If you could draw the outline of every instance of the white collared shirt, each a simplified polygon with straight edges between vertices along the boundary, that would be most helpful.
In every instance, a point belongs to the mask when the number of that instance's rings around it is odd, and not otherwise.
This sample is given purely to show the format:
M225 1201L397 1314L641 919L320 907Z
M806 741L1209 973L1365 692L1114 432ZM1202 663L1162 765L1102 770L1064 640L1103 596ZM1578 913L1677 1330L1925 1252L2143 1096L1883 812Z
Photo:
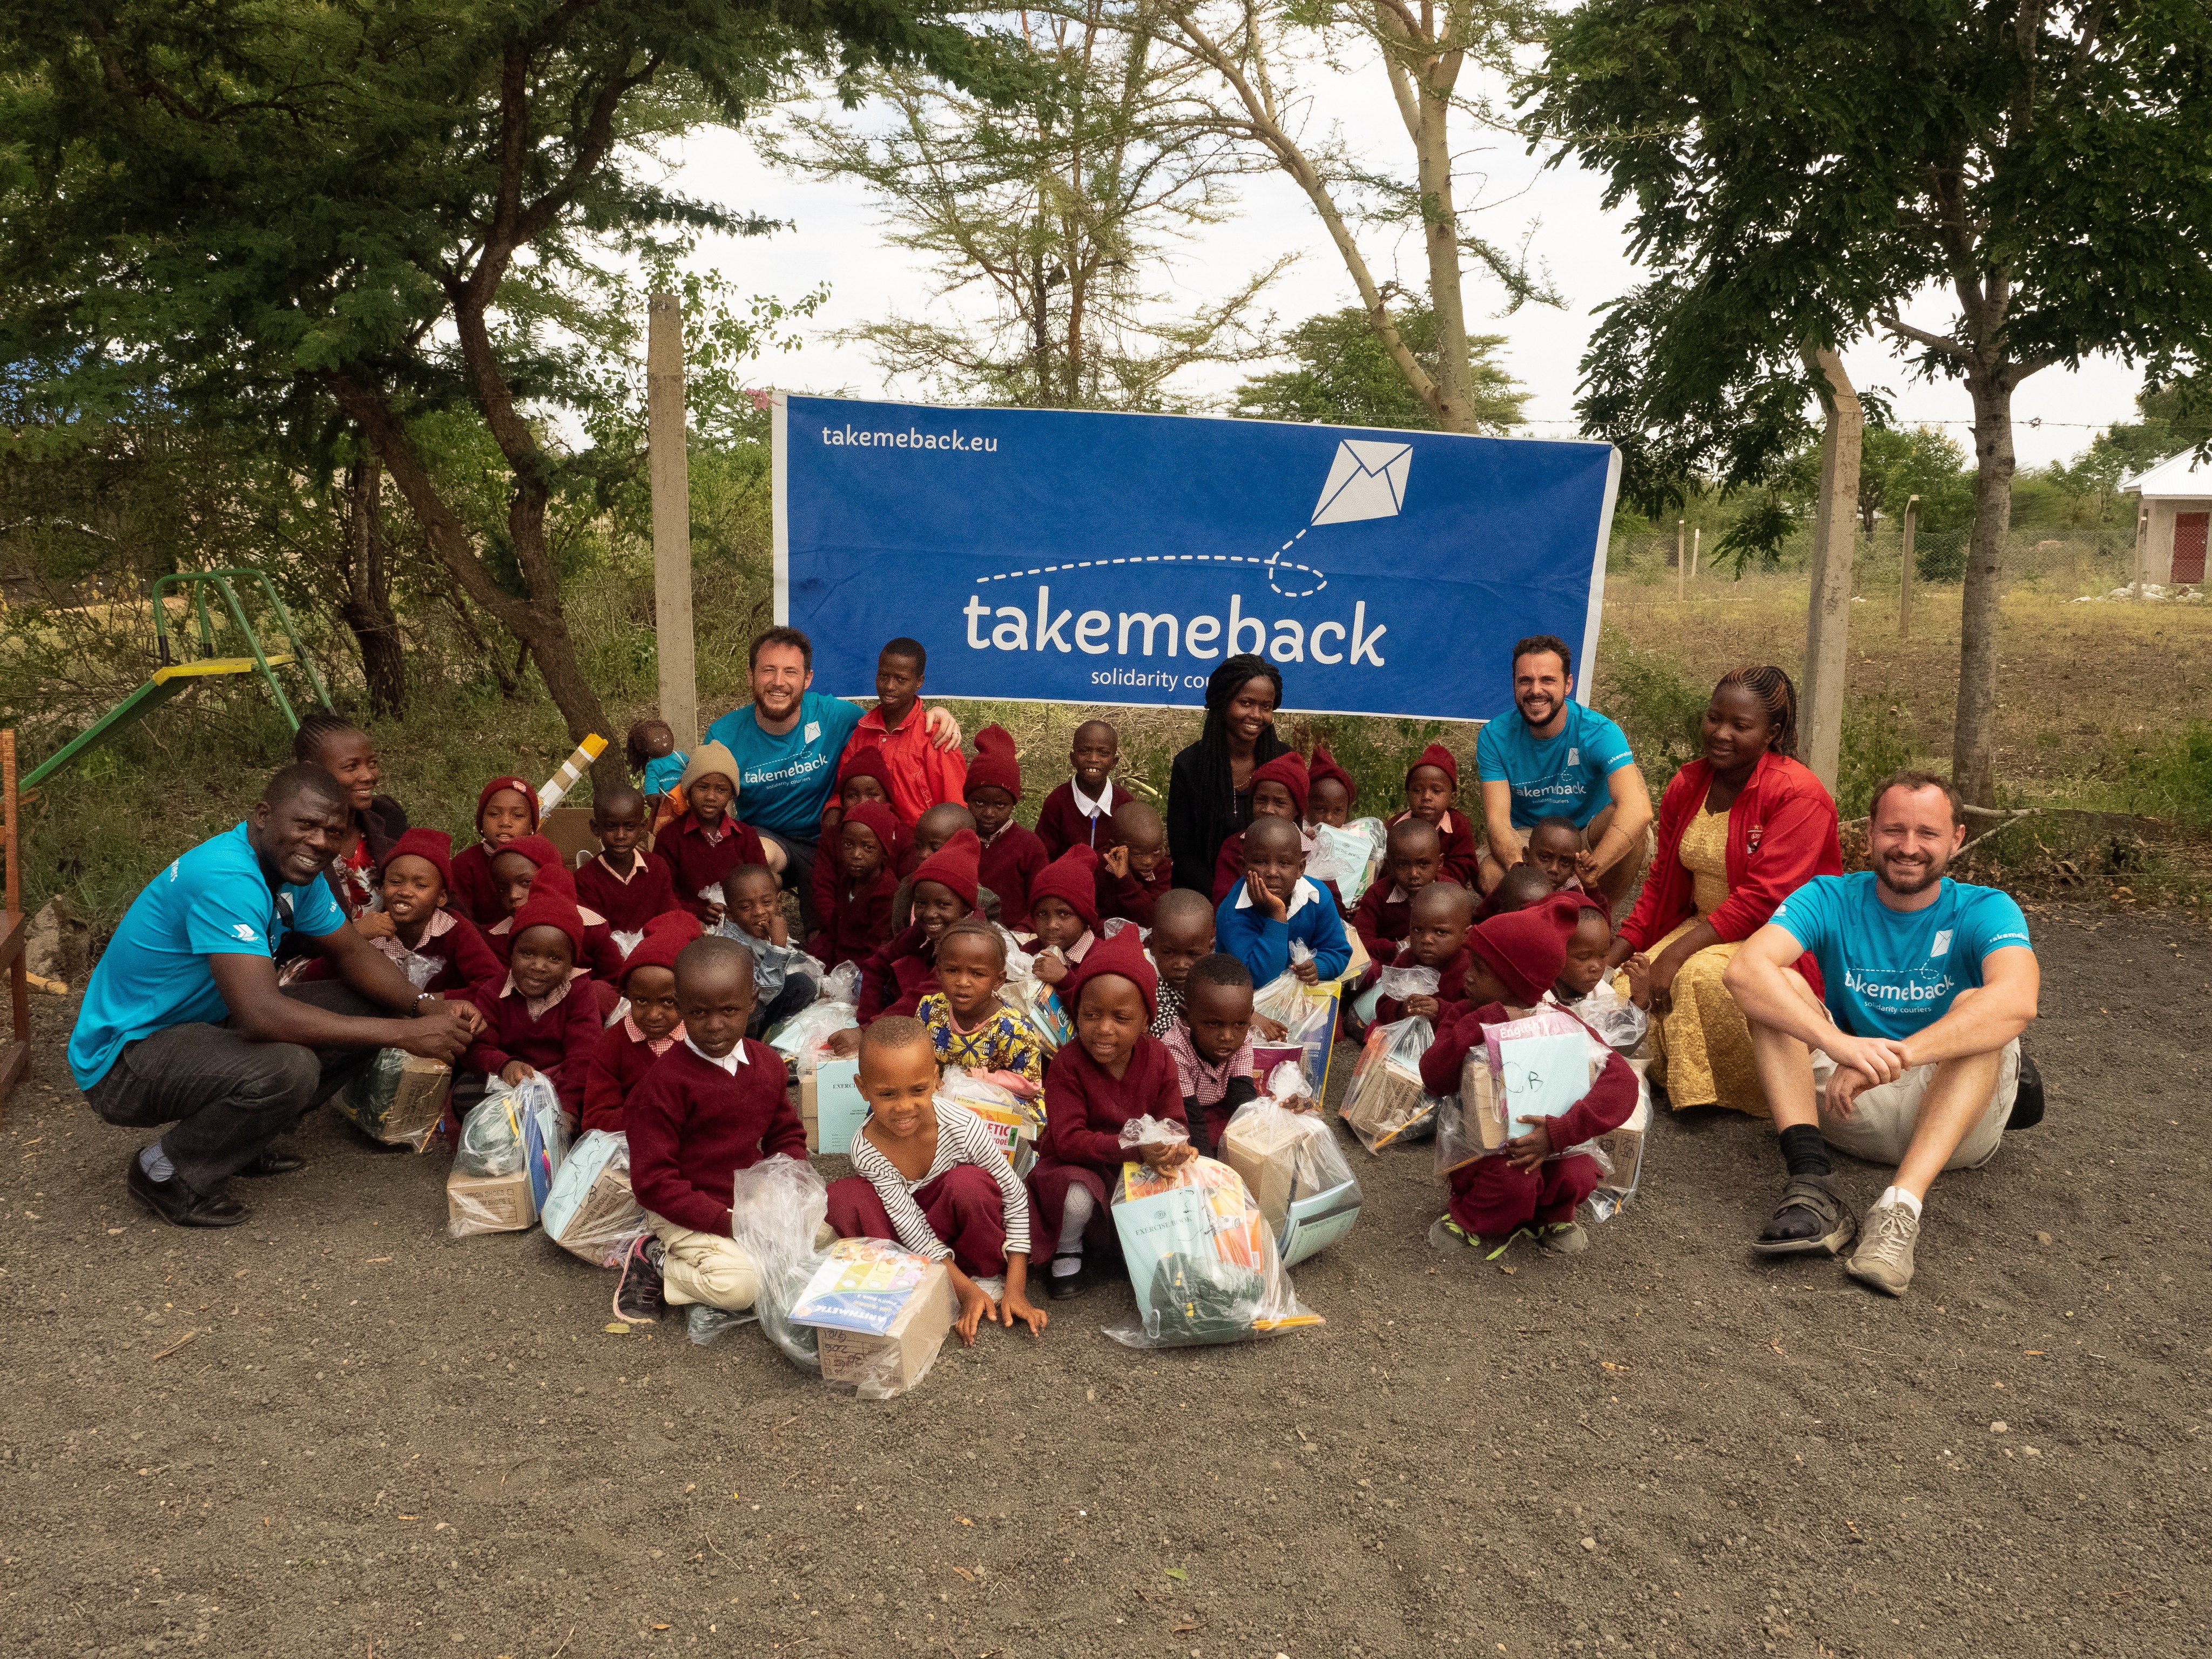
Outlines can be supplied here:
M721 1069L732 1077L736 1076L739 1066L750 1064L745 1054L744 1043L742 1039L727 1055L718 1058L706 1054L687 1034L684 1038L684 1046L702 1060Z
M1296 915L1309 901L1318 902L1321 897L1319 890L1309 878L1300 876L1286 908L1286 920ZM1249 881L1249 878L1239 879L1235 908L1249 908L1252 905Z
M1094 836L1097 818L1110 816L1114 809L1115 793L1112 779L1109 775L1099 798L1095 799L1086 795L1079 783L1071 778L1070 784L1072 797L1079 810L1092 821Z

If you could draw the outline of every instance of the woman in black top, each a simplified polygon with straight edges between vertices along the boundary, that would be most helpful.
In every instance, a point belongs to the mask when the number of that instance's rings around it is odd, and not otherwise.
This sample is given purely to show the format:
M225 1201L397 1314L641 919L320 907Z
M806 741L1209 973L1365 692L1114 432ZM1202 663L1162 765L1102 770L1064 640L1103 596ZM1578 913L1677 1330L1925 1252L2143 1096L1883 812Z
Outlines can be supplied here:
M1206 714L1201 738L1179 753L1172 764L1166 821L1175 885L1211 894L1216 859L1223 841L1251 822L1250 777L1255 768L1289 750L1273 727L1273 718L1282 700L1282 680L1277 668L1260 656L1247 653L1228 659L1210 675L1206 698Z

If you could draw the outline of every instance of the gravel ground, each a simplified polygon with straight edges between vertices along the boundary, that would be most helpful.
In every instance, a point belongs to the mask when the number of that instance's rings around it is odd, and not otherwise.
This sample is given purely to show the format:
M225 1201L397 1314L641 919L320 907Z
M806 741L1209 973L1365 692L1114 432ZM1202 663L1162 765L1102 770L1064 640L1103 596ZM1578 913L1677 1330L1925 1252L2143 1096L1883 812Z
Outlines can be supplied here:
M1708 1115L1657 1126L1640 1199L1577 1260L1440 1258L1423 1241L1440 1203L1425 1148L1358 1163L1370 1196L1354 1236L1296 1275L1327 1327L1264 1343L1149 1356L1115 1347L1098 1328L1128 1300L1118 1285L1058 1305L1042 1340L989 1333L895 1402L857 1403L796 1372L750 1328L700 1350L672 1327L606 1333L608 1282L535 1235L448 1239L437 1159L373 1152L326 1115L302 1134L307 1173L249 1188L255 1220L227 1234L174 1232L130 1206L120 1170L138 1135L103 1126L58 1079L70 1004L42 999L40 1071L0 1128L0 1304L9 1320L0 1620L9 1655L589 1656L635 1653L1271 1656L1493 1654L2196 1654L2206 1651L2208 1244L2203 1012L2212 988L2212 941L2180 918L2081 907L2036 914L2046 1013L2032 1036L2052 1099L2049 1121L1935 1193L1911 1295L1876 1298L1826 1262L1766 1266L1746 1249L1781 1179L1765 1125ZM1850 1165L1844 1182L1870 1202L1882 1173Z

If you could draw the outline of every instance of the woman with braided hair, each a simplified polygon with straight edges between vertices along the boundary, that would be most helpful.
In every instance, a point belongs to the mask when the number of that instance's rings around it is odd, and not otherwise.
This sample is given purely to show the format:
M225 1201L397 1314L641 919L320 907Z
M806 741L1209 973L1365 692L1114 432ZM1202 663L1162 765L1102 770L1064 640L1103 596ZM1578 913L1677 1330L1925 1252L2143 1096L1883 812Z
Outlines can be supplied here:
M1252 775L1256 768L1291 750L1274 729L1273 716L1283 698L1280 672L1262 657L1246 653L1230 658L1212 672L1206 688L1205 723L1200 740L1178 753L1172 764L1166 818L1174 885L1211 895L1219 848L1230 835L1249 827L1252 817Z
M1702 720L1703 757L1683 767L1667 787L1660 807L1656 857L1633 911L1620 930L1608 960L1615 967L1639 953L1650 968L1652 1081L1663 1084L1674 1109L1717 1104L1761 1116L1771 1115L1757 1072L1747 1022L1723 986L1724 972L1739 944L1764 927L1782 901L1814 876L1841 873L1837 805L1818 778L1794 757L1796 735L1795 686L1779 667L1761 665L1733 670L1718 681ZM1819 969L1808 955L1796 966L1817 987Z

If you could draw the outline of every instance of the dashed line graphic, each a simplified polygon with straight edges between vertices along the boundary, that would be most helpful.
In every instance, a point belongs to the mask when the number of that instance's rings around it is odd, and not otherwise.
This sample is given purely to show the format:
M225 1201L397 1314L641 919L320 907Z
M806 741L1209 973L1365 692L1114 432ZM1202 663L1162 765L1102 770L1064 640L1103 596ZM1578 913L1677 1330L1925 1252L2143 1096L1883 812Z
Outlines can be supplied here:
M1200 562L1257 565L1267 570L1271 588L1281 597L1294 599L1310 597L1327 588L1328 580L1325 573L1308 564L1282 558L1307 532L1303 529L1267 558L1227 555L1189 555L1142 556L1073 562L1003 572L976 578L977 585L1097 568L1154 563ZM1313 579L1313 586L1294 589L1284 588L1280 580L1285 572L1298 572Z

